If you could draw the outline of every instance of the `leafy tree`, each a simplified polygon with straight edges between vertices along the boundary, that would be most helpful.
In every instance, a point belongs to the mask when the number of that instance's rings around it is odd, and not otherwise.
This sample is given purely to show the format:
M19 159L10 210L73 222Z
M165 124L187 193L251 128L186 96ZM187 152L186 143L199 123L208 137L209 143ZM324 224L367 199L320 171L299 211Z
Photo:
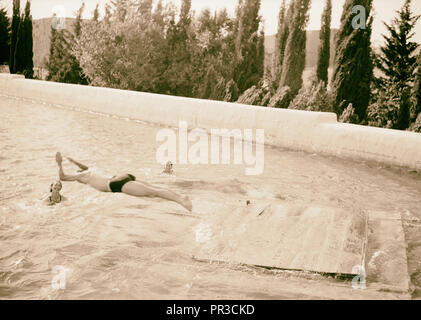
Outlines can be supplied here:
M295 96L299 91L303 84L302 75L305 68L306 52L306 29L309 17L310 0L295 0L294 5L294 13L287 41L286 46L282 68L282 71L280 83L280 87L286 86L290 87L292 96Z
M183 0L180 11L179 20L176 24L174 20L170 22L170 26L167 35L169 54L168 58L169 60L168 66L164 73L164 77L167 79L168 87L168 93L179 96L191 97L194 96L194 85L197 74L196 72L197 68L195 66L201 61L195 59L195 55L197 51L195 35L193 31L192 23L191 0Z
M0 8L0 64L7 62L8 64L9 60L10 49L9 44L9 32L10 28L9 24L9 20L7 16L7 12L5 8Z
M169 45L168 36L170 29L176 27L175 19L176 13L174 6L170 4L163 6L160 1L152 12L148 12L147 0L125 2L118 1L108 7L104 18L96 23L87 23L82 25L81 36L75 40L72 52L76 57L84 72L88 77L92 85L167 94L176 94L177 85L176 81L185 81L175 78L183 73L185 62L178 61L178 56ZM146 11L142 14L138 14L141 8ZM145 1L144 6L139 1ZM176 64L181 69L176 69Z
M366 113L370 98L370 86L373 75L373 67L371 53L371 37L372 23L373 19L370 15L372 7L372 0L346 0L341 19L341 26L336 38L336 53L333 79L332 83L335 112L340 116L348 106L352 104L356 114L361 121L366 118ZM359 4L364 7L366 16L368 19L362 28L354 28L355 25L353 21L356 17L352 9Z
M317 68L317 78L319 82L323 82L327 87L328 81L328 73L330 58L330 45L331 27L332 5L332 0L326 0L326 5L322 17L322 24L321 28L320 35L321 44L319 50L319 54Z
M10 73L15 73L14 67L15 63L14 64L16 46L18 31L20 23L20 0L13 0L13 12L11 28L10 44L9 65Z
M226 86L233 76L232 67L233 53L234 49L233 32L234 21L229 18L226 9L220 10L212 14L209 9L204 9L199 16L197 21L196 34L198 50L196 53L202 62L202 67L198 71L199 77L204 79L198 82L194 91L199 93L196 95L203 98L209 98L222 100L226 98ZM218 85L217 89L212 89ZM232 96L236 96L235 92Z

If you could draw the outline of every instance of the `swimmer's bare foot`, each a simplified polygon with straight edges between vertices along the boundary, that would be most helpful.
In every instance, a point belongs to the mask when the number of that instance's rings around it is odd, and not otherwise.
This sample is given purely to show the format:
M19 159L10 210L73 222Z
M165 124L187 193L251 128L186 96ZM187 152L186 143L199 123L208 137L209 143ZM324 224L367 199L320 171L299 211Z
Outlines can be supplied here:
M192 203L188 196L185 196L182 200L180 204L184 207L189 211L191 212L192 210Z

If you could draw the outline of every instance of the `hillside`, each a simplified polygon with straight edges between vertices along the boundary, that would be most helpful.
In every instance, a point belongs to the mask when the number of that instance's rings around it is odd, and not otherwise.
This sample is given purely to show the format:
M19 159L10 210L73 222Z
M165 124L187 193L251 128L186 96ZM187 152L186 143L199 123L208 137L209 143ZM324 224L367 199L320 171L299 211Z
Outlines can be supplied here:
M317 67L318 53L320 42L319 36L320 32L319 30L312 30L307 32L306 53L306 68L311 69ZM265 37L265 47L266 55L265 60L266 58L265 64L270 65L275 48L276 35L270 35ZM334 54L334 38L338 30L336 29L332 29L331 40L331 60L330 62L333 66Z

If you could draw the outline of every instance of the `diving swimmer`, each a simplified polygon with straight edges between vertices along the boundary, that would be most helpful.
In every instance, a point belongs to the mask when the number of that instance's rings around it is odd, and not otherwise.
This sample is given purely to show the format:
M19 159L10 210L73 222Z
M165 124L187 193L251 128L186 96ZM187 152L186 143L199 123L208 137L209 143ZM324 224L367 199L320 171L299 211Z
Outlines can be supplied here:
M136 197L155 197L160 198L178 203L189 211L192 211L192 204L188 196L182 196L170 190L153 186L143 181L136 180L136 177L130 174L125 174L117 176L109 177L92 172L89 167L69 157L66 157L68 160L80 168L79 173L71 175L64 173L62 165L62 156L60 152L57 152L56 159L59 171L59 176L61 181L76 181L88 185L101 192L122 193Z

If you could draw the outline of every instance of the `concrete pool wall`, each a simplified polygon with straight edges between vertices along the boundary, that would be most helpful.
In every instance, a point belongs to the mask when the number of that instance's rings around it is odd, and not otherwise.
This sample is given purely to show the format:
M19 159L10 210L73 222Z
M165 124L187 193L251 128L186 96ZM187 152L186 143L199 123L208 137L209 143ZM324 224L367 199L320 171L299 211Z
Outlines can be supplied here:
M154 94L115 89L76 85L34 80L27 80L18 75L0 74L0 93L13 96L95 112L144 121L169 126L178 127L180 121L186 121L191 128L217 129L221 128L234 129L265 129L265 143L276 146L297 150L339 156L356 159L370 160L392 165L404 166L416 170L421 170L421 134L394 130L339 123L335 114L260 107L215 101Z

